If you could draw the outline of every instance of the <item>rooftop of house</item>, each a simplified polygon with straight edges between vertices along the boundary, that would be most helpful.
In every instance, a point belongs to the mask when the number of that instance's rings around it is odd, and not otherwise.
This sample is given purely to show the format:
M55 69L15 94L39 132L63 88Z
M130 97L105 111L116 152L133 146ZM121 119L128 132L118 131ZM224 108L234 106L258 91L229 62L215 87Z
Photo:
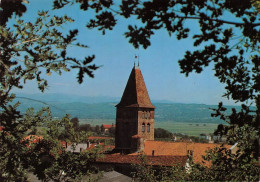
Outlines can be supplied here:
M172 142L158 141L154 141L146 140L144 143L144 148L143 153L147 155L162 156L186 156L188 155L187 151L192 151L193 155L193 159L195 163L202 163L203 160L202 155L205 155L207 150L215 148L216 146L220 146L221 144L202 143L184 142ZM232 146L230 145L225 145L225 147L229 148ZM130 155L137 155L137 153L134 153Z
M138 107L151 108L155 108L152 104L150 100L148 92L142 75L141 71L139 67L134 66L130 75L126 86L122 97L120 103L115 107Z
M145 156L146 160L149 165L157 165L168 166L179 165L184 166L187 160L187 156ZM136 155L129 155L111 154L105 154L103 158L99 158L98 157L97 162L104 163L108 163L127 164L140 164L140 156Z
M62 146L62 147L66 148L69 144L65 141L60 141L60 143Z
M99 149L101 149L101 152L105 152L110 151L114 149L114 146L110 145L104 145L104 143L97 143L93 142L95 143L90 142L84 143L73 144L71 143L67 143L64 141L60 141L62 146L64 147L66 151L77 153L79 153L87 150L89 151L97 147L98 146L103 146Z
M71 144L67 146L66 151L72 152L79 153L88 149L91 148L91 149L95 147L93 144L81 143L77 143L79 144Z
M36 143L43 139L43 137L41 136L33 135L29 135L25 137L24 136L23 141L29 140L27 141L30 143Z
M88 138L89 140L102 139L106 140L107 139L113 139L113 137L97 136L89 136Z
M114 124L110 125L103 125L105 124L101 125L105 128L103 129L109 129L113 127L115 127L115 125Z

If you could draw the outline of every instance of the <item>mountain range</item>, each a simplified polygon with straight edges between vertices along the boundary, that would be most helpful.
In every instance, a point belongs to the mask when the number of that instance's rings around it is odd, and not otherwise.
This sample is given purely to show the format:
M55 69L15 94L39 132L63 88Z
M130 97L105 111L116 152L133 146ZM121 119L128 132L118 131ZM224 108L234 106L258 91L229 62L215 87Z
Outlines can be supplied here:
M120 98L99 96L95 97L80 96L59 94L17 94L17 97L14 102L18 101L22 102L19 108L23 114L27 110L25 109L32 107L36 110L38 110L43 107L50 107L54 117L61 117L66 114L70 114L72 118L73 117L77 117L83 119L109 119L115 120L116 114L116 110L115 106L120 100ZM200 123L223 123L219 118L211 117L211 113L214 112L209 108L217 108L217 105L195 104L191 104L175 103L168 101L162 100L164 101L152 101L156 108L155 113L155 120L159 122L177 122ZM227 113L230 113L232 108L240 109L240 106L227 106Z

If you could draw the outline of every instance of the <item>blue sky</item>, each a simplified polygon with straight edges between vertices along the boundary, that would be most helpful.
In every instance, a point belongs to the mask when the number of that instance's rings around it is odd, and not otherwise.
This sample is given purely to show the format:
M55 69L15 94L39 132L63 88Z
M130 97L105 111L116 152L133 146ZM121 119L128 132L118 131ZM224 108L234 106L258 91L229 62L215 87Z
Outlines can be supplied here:
M166 100L183 103L193 103L216 104L221 101L225 104L233 105L234 101L229 101L221 97L224 93L224 85L219 83L218 79L214 77L214 73L211 66L207 68L200 74L191 73L188 77L180 73L180 69L177 61L183 58L185 51L189 50L193 50L193 42L191 38L179 41L173 36L169 37L168 33L164 30L157 31L151 40L151 46L145 50L141 48L138 50L133 47L123 35L127 29L127 25L134 22L134 19L127 20L119 19L118 24L113 31L107 31L105 35L96 30L88 30L85 26L88 20L93 14L79 10L79 8L68 7L53 13L67 14L75 19L76 23L71 24L69 28L78 28L80 32L78 38L79 42L88 45L89 49L77 48L71 48L70 54L79 58L83 58L89 55L95 54L95 64L103 66L95 72L95 79L85 77L84 81L80 86L76 80L76 71L65 73L61 76L53 74L48 78L49 87L46 93L55 93L72 94L84 96L102 96L121 97L135 60L135 54L139 55L140 62L140 66L151 100ZM24 19L31 20L36 16L38 10L51 8L50 1L31 0L27 11L24 15ZM26 84L23 90L15 90L16 93L40 93L35 82L31 81ZM196 32L198 28L196 22L188 22L192 28L192 33Z

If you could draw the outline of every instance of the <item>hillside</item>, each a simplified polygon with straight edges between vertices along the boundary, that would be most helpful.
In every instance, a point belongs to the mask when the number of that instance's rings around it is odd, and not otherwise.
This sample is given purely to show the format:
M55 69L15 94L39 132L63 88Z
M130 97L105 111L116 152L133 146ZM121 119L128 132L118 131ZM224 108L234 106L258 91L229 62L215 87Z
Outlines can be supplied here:
M115 106L118 102L91 103L75 102L70 102L48 101L40 102L33 99L30 100L22 98L18 98L16 101L20 100L21 104L19 107L23 114L26 110L26 108L32 107L38 110L42 107L50 107L54 117L62 117L67 113L74 117L92 119L104 119L115 120L116 110ZM154 103L156 108L155 115L155 120L158 122L176 122L199 123L222 123L218 118L212 118L210 113L214 112L208 108L217 108L217 105L193 104L169 103ZM230 113L230 111L233 106L227 106ZM238 110L240 107L235 106Z

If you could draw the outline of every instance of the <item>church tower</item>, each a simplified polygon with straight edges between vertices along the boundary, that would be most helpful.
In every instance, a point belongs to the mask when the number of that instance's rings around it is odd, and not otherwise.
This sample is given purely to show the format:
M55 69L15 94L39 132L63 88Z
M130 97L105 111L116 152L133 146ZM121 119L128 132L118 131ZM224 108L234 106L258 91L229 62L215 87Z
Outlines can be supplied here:
M122 97L120 103L116 105L117 110L116 115L116 126L115 145L115 149L122 152L127 153L138 151L144 140L154 140L154 111L155 107L152 104L150 100L140 68L138 66L134 66L132 70L130 75Z

